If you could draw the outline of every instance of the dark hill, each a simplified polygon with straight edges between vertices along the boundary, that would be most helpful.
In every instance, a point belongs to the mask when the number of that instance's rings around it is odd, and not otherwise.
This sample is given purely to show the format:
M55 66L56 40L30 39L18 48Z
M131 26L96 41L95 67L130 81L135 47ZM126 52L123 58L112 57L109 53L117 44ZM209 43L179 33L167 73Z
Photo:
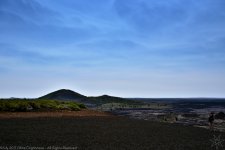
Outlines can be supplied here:
M61 90L56 91L48 94L39 98L40 99L45 99L60 100L65 100L78 101L78 102L83 100L87 98L86 96L80 94L70 90L65 89L61 89Z
M74 101L85 104L87 106L92 107L98 105L100 105L108 103L115 103L132 104L140 104L142 103L137 101L125 99L124 98L116 97L105 95L94 97L88 97L75 92L70 90L65 89L61 89L61 90L56 91L48 94L44 96L37 98L40 99L59 100L61 100L66 101L64 100L70 101Z
M101 95L103 96L93 97L88 97L89 101L93 102L91 103L100 104L112 103L116 103L131 104L142 104L142 102L138 101L130 100L123 98L117 97L106 95Z

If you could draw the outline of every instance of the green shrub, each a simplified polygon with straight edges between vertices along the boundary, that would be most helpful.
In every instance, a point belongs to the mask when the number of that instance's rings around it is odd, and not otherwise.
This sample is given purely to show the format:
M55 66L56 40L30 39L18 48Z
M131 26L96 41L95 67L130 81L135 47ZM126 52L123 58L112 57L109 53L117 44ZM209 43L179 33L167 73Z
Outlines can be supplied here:
M13 103L13 102L8 101L8 103L5 103L5 106L4 111L16 111L18 108L18 106L17 102Z
M87 107L83 104L79 103L78 105L81 109L85 109Z
M31 108L33 108L28 104L30 103L23 101L19 101L21 102L17 102L17 105L15 111L27 111Z
M35 110L37 110L41 108L41 107L40 103L32 101L28 103L30 104L30 106Z
M0 111L28 111L45 110L71 110L76 111L81 109L86 108L85 105L76 103L77 102L66 101L48 100L38 100L20 99L10 99L2 100L1 98L0 103Z
M68 102L68 104L67 105L70 110L72 110L76 111L81 109L78 104L77 104L73 102Z
M61 110L65 110L69 108L68 107L66 104L59 104L57 107L57 109Z
M52 100L41 100L39 101L40 105L41 108L52 109L56 109L58 104L57 103L56 101Z
M5 107L5 102L1 101L0 102L0 111L5 111L6 105Z

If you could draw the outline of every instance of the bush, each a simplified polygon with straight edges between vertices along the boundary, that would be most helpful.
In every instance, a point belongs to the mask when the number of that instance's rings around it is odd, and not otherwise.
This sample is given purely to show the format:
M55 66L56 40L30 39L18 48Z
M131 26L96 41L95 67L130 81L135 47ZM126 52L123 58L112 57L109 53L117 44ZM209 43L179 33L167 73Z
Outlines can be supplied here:
M85 109L87 107L83 104L79 103L78 105L81 109Z
M32 102L29 103L31 107L35 110L42 108L41 107L40 103L32 101Z
M62 110L64 110L69 109L67 105L65 104L59 104L57 107L57 109Z
M15 103L13 103L9 101L8 103L5 103L5 106L4 111L16 111L18 109L18 105L15 101Z
M225 113L224 112L220 112L216 114L215 117L217 119L225 119Z
M56 109L58 104L57 103L56 101L52 100L41 100L37 102L40 103L40 107L42 108L51 109Z
M75 111L80 110L87 107L84 106L86 105L76 103L76 102L65 101L49 100L36 100L18 99L10 99L2 100L1 98L0 103L0 111L28 111L45 110L71 110Z
M67 105L70 110L72 110L76 111L81 109L78 104L77 104L73 102L68 102L68 104Z
M5 111L6 105L5 107L5 102L0 101L0 111Z
M24 111L22 112L27 111L31 108L31 107L28 102L22 101L20 102L18 102L16 107L15 111Z

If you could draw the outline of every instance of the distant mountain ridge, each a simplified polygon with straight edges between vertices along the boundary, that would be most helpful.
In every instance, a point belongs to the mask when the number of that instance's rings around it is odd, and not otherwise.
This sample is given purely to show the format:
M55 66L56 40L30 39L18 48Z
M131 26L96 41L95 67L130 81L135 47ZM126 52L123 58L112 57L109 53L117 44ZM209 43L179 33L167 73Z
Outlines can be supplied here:
M74 101L82 103L88 106L93 105L99 105L107 103L124 103L135 104L139 104L142 102L138 102L136 101L130 100L123 98L106 95L99 96L95 97L88 97L73 91L68 89L63 89L55 91L51 93L50 93L38 98L39 99L49 99L53 100Z
M55 91L46 95L42 96L43 97L39 97L39 99L47 99L62 100L81 100L87 98L86 96L80 94L68 89L60 89L62 90Z

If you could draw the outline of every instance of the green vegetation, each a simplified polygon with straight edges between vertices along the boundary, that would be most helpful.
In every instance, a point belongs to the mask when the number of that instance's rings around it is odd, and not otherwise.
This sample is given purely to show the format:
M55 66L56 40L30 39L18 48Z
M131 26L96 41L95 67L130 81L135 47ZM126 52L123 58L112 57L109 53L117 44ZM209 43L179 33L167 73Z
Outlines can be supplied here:
M78 103L70 101L64 101L52 100L48 100L24 99L1 99L0 102L0 111L19 112L33 111L50 110L70 110L74 111L81 110L81 109L86 108L85 105Z

